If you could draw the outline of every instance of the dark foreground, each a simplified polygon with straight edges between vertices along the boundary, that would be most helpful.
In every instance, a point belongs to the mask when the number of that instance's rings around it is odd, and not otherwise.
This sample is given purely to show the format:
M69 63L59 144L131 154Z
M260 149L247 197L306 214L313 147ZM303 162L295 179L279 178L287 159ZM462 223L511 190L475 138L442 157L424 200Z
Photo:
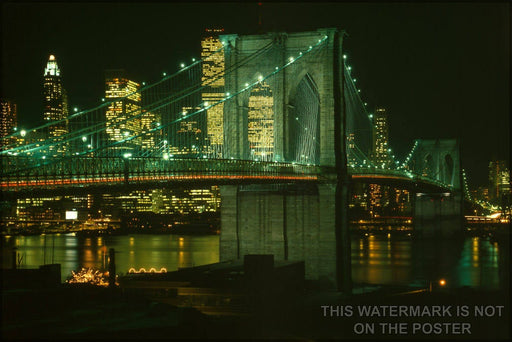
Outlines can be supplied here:
M142 339L216 339L231 338L238 339L261 338L305 340L326 339L387 339L392 340L403 339L444 340L463 339L508 340L510 336L510 304L508 292L481 292L469 289L446 290L438 289L431 292L408 292L404 289L374 289L370 292L357 294L348 298L336 292L311 288L293 299L263 298L257 302L243 315L205 315L197 309L174 306L151 300L144 296L129 294L119 288L63 285L52 289L3 290L2 295L2 339ZM418 306L424 315L435 306L444 307L444 317L392 317L391 311L384 313L380 307L379 316L369 317L362 315L357 311L364 306Z

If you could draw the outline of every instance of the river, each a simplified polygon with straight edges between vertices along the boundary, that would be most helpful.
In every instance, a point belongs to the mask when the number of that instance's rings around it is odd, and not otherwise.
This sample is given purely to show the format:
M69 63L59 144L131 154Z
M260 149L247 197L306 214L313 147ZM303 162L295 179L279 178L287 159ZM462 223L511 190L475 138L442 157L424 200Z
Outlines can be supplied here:
M501 246L485 237L468 237L456 240L419 240L403 234L353 234L351 243L352 249L352 276L355 284L376 284L426 286L430 281L435 282L444 279L452 286L458 287L465 286L489 289L497 289L499 285L499 269ZM2 267L7 268L11 266L12 247L16 247L21 260L19 268L35 268L44 263L61 263L62 281L68 278L73 270L78 270L82 267L98 269L106 269L108 250L113 247L116 252L116 268L118 274L126 273L132 268L139 270L139 268L172 271L181 268L219 262L219 235L191 236L134 234L128 235L111 235L86 237L69 234L54 234L33 236L2 236Z

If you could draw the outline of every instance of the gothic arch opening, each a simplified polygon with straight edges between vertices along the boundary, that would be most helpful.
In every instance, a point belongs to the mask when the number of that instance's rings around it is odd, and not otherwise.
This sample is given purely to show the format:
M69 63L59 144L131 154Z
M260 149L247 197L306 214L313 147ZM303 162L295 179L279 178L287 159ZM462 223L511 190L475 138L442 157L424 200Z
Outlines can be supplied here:
M320 102L318 88L309 74L306 74L299 83L294 94L291 98L287 125L288 129L286 161L306 164L319 164L320 160L320 126L319 122Z

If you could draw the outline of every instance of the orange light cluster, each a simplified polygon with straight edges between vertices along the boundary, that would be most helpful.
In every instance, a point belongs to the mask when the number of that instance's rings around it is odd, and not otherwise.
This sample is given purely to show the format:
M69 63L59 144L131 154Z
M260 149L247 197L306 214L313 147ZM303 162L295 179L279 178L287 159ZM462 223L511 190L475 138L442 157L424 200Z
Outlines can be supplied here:
M83 268L78 272L71 271L72 275L70 279L66 280L67 283L74 284L82 283L82 284L86 283L98 286L109 286L108 279L108 272L103 273L98 270L94 270L90 268ZM117 274L116 277L116 285L118 285L117 280Z
M158 271L154 268L150 268L147 272L145 268L140 268L138 271L133 267L129 269L128 273L132 274L135 273L167 273L167 269L163 267Z

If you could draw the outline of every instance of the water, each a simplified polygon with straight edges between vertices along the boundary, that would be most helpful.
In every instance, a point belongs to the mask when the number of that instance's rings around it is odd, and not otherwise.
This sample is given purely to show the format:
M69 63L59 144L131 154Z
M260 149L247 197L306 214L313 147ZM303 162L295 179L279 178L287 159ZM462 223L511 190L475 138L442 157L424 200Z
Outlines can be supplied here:
M426 286L430 281L436 282L443 278L452 286L466 286L493 289L499 288L499 265L501 246L497 243L481 237L467 237L463 240L419 241L407 236L395 234L388 235L374 235L352 236L352 274L354 283L397 285L409 285ZM170 271L183 267L198 266L219 261L219 236L210 236L144 235L138 234L119 236L82 237L61 234L57 235L21 236L2 237L3 267L10 267L12 247L18 247L18 254L22 257L21 268L35 268L44 263L61 263L62 281L70 276L72 270L78 270L82 267L105 269L107 265L108 248L114 248L116 252L116 266L118 274L127 273L130 268L160 269L164 268Z
M418 240L407 236L385 235L371 235L352 238L352 273L354 282L359 283L428 286L430 282L436 283L443 279L451 286L456 287L468 286L477 288L498 289L500 285L499 278L499 259L500 247L498 243L484 237L467 237L463 239L427 240ZM505 253L504 249L501 253Z
M83 268L108 269L108 249L115 248L116 268L117 274L128 273L130 268L149 270L154 267L158 272L161 268L171 271L184 267L189 267L219 262L219 236L191 236L135 234L134 235L79 237L68 234L58 235L22 236L3 237L4 251L11 251L13 246L17 246L19 255L23 258L21 268L37 268L46 258L46 263L60 263L63 281L71 275L71 271ZM11 256L3 255L3 267L9 267Z

